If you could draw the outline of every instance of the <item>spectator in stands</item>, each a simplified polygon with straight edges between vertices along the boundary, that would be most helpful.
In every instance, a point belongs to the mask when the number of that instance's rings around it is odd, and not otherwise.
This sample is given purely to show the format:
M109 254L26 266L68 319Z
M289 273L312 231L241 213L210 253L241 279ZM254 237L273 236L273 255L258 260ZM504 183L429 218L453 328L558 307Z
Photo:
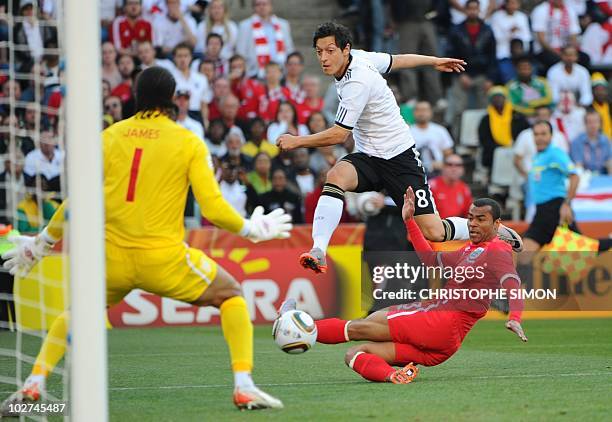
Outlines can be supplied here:
M431 20L426 18L426 14L432 10L434 0L392 0L390 3L392 20L399 36L399 42L403 49L414 53L433 56L437 55L437 43L435 27ZM423 67L418 69L402 69L399 74L402 97L410 99L425 98L432 104L436 104L442 97L442 87L439 73L433 67ZM418 74L423 76L420 84Z
M266 65L271 62L280 64L284 63L288 54L294 51L294 46L289 23L273 14L272 5L272 0L252 0L254 15L240 22L239 27L238 40L236 48L237 52L246 59L247 67L247 76L252 77L258 77L263 79L266 72Z
M230 84L228 79L222 77L216 79L213 83L212 98L208 105L208 110L209 120L217 119L221 117L221 112L220 112L222 100L231 94Z
M610 139L612 139L612 126L611 111L609 103L608 88L608 80L599 72L592 75L592 89L594 100L592 105L595 110L599 113L602 120L602 132Z
M40 176L42 180L46 183L50 190L56 191L60 191L60 176L62 171L64 158L64 152L57 148L57 140L52 132L48 131L41 131L39 147L28 153L25 159L23 172L26 184L36 176Z
M324 106L324 101L320 94L320 78L316 76L306 75L303 79L303 85L302 83L304 97L303 102L299 104L294 103L298 114L298 124L306 124L312 113L322 111Z
M134 59L130 54L123 54L119 57L118 64L118 69L121 76L121 83L116 86L111 92L112 97L113 96L119 97L124 104L132 98L132 78L136 67Z
M177 45L183 43L193 48L196 42L195 34L196 30L196 22L191 16L182 12L181 7L180 0L166 0L167 12L163 14L158 14L153 22L154 32L154 44L156 48L159 48L163 57L168 57Z
M532 35L529 23L529 17L520 10L521 4L521 0L505 0L503 7L492 15L490 24L496 39L496 52L499 68L499 81L504 84L515 77L514 66L512 62L511 46L511 42L517 39L521 41L523 46L528 46L532 39Z
M537 152L529 176L529 189L533 196L536 207L535 215L523 238L525 256L519 256L519 263L525 258L531 261L531 255L527 252L536 252L543 246L551 241L558 225L568 223L572 229L573 217L571 206L571 201L575 197L579 181L579 177L573 164L567 153L551 144L552 140L552 127L547 121L534 123L533 129ZM569 188L565 185L569 179Z
M202 60L207 60L213 63L215 77L227 76L229 72L229 64L228 60L221 56L223 45L223 39L220 34L211 33L207 35L206 44L206 53L204 53ZM197 60L193 62L198 67L201 62L201 60Z
M489 102L487 113L482 119L479 125L478 131L480 144L482 147L482 165L490 170L493 163L493 157L495 149L499 146L506 147L511 147L514 141L523 130L529 128L529 124L523 115L514 111L512 105L507 99L507 92L505 88L501 86L495 86L489 90L488 94Z
M226 162L221 164L222 172L222 177L219 185L221 193L224 199L228 201L241 216L245 217L247 214L246 208L247 202L247 198L246 187L239 182L238 177L238 168Z
M110 40L120 54L128 54L135 57L138 51L138 44L144 41L152 41L153 30L150 22L140 16L142 13L141 0L125 0L123 8L124 14L114 19L110 33Z
M143 70L153 66L157 66L162 67L170 71L173 71L174 65L171 60L165 59L157 59L155 50L152 43L149 41L144 41L139 43L137 49L137 56L140 63L140 70Z
M207 38L209 34L214 33L218 34L222 37L223 45L220 56L225 60L229 60L234 55L238 36L238 27L236 23L229 19L229 14L224 0L211 0L206 8L206 17L199 24L196 31L196 35L197 41L195 51L198 53L207 53L206 44Z
M211 154L212 155L220 158L225 156L228 152L225 141L225 139L229 130L224 124L222 119L219 118L211 120L206 135L205 141Z
M282 71L280 65L274 62L269 62L265 67L265 80L264 93L259 99L259 116L268 122L274 120L281 102L288 102L291 96L288 88L281 85Z
M121 75L118 69L117 62L117 53L115 48L113 44L109 42L104 42L102 45L102 78L106 80L110 83L111 89L113 89L121 83L122 79Z
M23 95L21 86L17 80L11 79L7 79L2 86L2 94L0 110L3 114L10 114L10 106L9 101L11 98L17 101L23 101Z
M294 180L298 188L302 198L303 198L309 193L313 191L315 186L315 173L310 166L310 156L307 148L298 148L294 150L292 159L293 163L293 171L290 176L291 180Z
M448 0L451 16L451 21L453 25L458 25L466 19L469 14L468 5L468 0ZM493 13L496 9L497 4L497 0L480 0L479 5L478 16L483 20L487 20Z
M449 107L447 111L446 120L456 131L459 127L461 114L465 109L472 108L480 109L486 107L486 93L496 79L497 68L491 64L496 62L496 42L491 28L479 18L479 2L475 0L468 0L465 4L467 19L452 29L449 38L449 52L455 57L460 57L470 64L465 72L454 78L452 86L449 92Z
M268 154L264 152L260 152L255 157L253 167L255 169L247 174L247 179L250 186L252 186L256 193L260 195L271 190L272 186L270 178L271 160Z
M101 22L102 36L102 40L105 41L109 39L109 30L115 17L119 15L123 1L124 0L100 0L99 3L100 18ZM47 3L46 1L43 3Z
M189 91L184 90L180 90L176 92L174 102L177 107L177 113L176 122L185 128L191 131L195 134L201 139L204 140L204 130L202 124L196 120L189 117L188 112L190 100L190 95Z
M456 154L451 154L445 158L441 175L430 180L430 188L436 203L436 207L441 218L446 218L454 216L466 218L472 201L472 195L469 186L461 180L464 174L464 167L462 158Z
M259 117L256 117L250 120L250 126L249 131L250 135L249 140L242 148L241 151L245 154L251 157L255 157L260 152L266 152L272 159L278 155L279 151L278 147L267 141L267 129L265 121Z
M24 155L20 149L13 148L5 157L3 170L0 174L0 224L13 224L14 212L16 205L24 199L25 191L25 187L23 173L24 159ZM14 202L13 198L17 199Z
M601 132L601 118L595 110L591 109L586 113L585 120L586 131L573 140L570 147L570 156L574 163L579 167L592 172L602 174L612 174L612 156L610 150L610 139Z
M326 170L334 166L338 160L349 153L343 144L338 144L336 145L316 148L310 157L310 166L313 170L317 174L323 170ZM312 134L321 132L327 128L328 124L324 116L321 112L315 112L310 117L307 123L308 130Z
M294 51L287 56L285 67L285 76L282 84L289 90L289 98L296 106L304 101L305 93L302 86L302 76L304 68L304 56L298 51Z
M220 112L221 118L226 126L232 131L239 132L243 140L244 145L244 133L237 123L237 115L239 107L239 100L233 95L231 94L221 100L220 105Z
M25 185L28 192L25 197L17 206L17 230L22 234L34 234L39 232L49 221L59 206L59 202L45 197L43 192L43 197L39 198L37 194L37 186L35 176L30 179L26 178ZM48 187L44 179L41 183L43 191L47 191ZM39 202L42 206L42 209L39 209Z
M579 48L577 37L580 33L579 21L572 8L567 7L564 0L550 0L540 4L533 9L531 16L532 29L535 36L534 49L537 59L545 72L554 64L561 60L560 54L562 46L569 45Z
M246 76L246 63L243 57L239 55L234 55L230 60L229 64L230 68L230 72L229 77L231 85L231 89L234 94L240 101L240 106L238 115L239 119L244 120L251 119L257 116L259 112L259 99L265 95L265 88L255 79L251 79Z
M103 103L105 99L111 95L111 90L110 83L106 80L103 79L101 82L102 88L102 97Z
M44 49L52 46L57 46L57 30L56 26L50 25L40 25L36 15L34 6L35 0L22 0L19 4L19 12L23 20L16 23L13 29L13 43L17 46L22 47L27 46L28 50L14 49L15 63L16 70L23 72L29 72L34 63L39 63L43 57Z
M211 61L207 59L203 59L205 60L200 61L198 68L198 72L206 77L209 86L212 93L212 88L214 81L216 77L215 72L215 64Z
M106 114L110 114L114 122L117 122L123 119L123 112L121 100L119 97L113 96L111 95L104 100L104 111Z
M287 176L284 170L279 168L273 171L271 183L272 189L260 195L257 202L265 208L265 212L267 213L279 208L284 209L286 213L291 214L293 224L302 224L304 221L300 196L293 192L288 187Z
M517 73L517 79L510 81L507 85L509 99L512 104L514 110L528 117L532 117L537 107L544 106L550 106L552 102L552 96L550 87L546 79L533 75L533 68L529 56L524 55L515 60Z
M561 96L553 114L551 122L555 130L558 130L565 138L568 144L580 134L585 131L585 109L576 104L576 100L573 92L569 91L561 92Z
M240 151L245 142L241 131L229 129L225 141L227 152L221 159L222 162L227 162L236 167L239 167L249 171L253 168L253 159Z
M176 81L176 90L182 90L190 92L189 116L194 119L204 123L206 125L208 122L208 102L211 100L209 92L208 82L206 78L198 72L191 69L190 65L192 58L192 50L189 44L183 43L179 43L174 49L173 55L176 68L172 73Z
M580 47L581 51L588 55L592 66L612 66L612 43L610 42L612 31L612 18L608 16L608 19L602 23L596 22L590 23L582 35L580 41Z
M590 106L593 100L589 70L577 63L578 59L578 50L572 45L566 45L561 50L561 61L551 66L547 73L547 79L551 89L553 102L559 103L562 92L567 91L572 92L578 100L579 104L584 107Z
M290 102L284 101L278 105L275 120L269 125L267 135L268 133L268 141L273 144L275 144L278 137L282 134L288 133L297 136L308 135L308 129L303 125L299 125L295 107Z
M420 158L427 173L430 174L438 171L442 168L442 164L445 157L451 154L454 144L452 137L445 127L431 121L433 117L433 111L430 103L426 101L420 101L415 104L414 111L415 124L410 128L415 141L415 145L420 154Z

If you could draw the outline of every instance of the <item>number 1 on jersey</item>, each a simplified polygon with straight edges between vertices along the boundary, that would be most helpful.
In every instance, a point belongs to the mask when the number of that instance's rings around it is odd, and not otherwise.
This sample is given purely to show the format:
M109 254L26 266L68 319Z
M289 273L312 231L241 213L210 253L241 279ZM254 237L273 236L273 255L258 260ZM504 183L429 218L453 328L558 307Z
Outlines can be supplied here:
M136 185L141 160L143 151L142 148L136 148L134 152L131 168L130 177L126 199L127 202L132 202L134 201Z

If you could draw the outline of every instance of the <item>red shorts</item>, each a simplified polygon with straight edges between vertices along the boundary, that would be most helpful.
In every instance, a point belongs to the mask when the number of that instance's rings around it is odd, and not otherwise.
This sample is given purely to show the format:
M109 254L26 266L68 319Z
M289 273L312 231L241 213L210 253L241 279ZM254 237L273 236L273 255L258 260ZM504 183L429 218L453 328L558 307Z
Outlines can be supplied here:
M416 303L391 307L387 314L388 325L392 339L395 344L396 358L396 363L401 365L412 362L426 366L432 366L440 364L449 358L458 350L465 335L476 321L465 321L465 315L460 312L440 309L436 301L429 303Z

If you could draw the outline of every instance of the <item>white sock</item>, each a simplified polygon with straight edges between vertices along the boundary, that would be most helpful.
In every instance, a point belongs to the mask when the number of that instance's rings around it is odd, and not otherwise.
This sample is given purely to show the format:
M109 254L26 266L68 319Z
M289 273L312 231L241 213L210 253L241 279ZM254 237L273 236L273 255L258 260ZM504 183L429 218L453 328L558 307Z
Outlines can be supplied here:
M313 248L319 248L325 253L332 235L339 223L342 215L344 204L343 200L327 195L322 195L319 200L315 211L312 232L313 244Z
M250 389L255 387L254 383L251 376L251 372L241 371L235 371L234 374L234 381L235 387L245 389Z
M452 240L468 240L469 238L468 220L466 218L456 217L449 217L445 219L454 225L454 236Z

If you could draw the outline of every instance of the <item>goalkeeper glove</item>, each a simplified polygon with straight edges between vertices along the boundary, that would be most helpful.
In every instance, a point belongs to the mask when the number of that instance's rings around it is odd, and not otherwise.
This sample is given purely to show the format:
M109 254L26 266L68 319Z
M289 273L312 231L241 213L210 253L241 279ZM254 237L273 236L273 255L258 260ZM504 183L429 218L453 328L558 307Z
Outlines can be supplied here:
M291 216L285 212L281 207L265 215L263 206L257 206L249 219L245 219L244 227L241 231L241 235L255 243L273 239L285 239L290 237L290 231L293 227L291 223Z
M55 243L55 241L47 234L46 229L36 236L9 236L8 241L14 244L14 248L1 255L5 261L3 267L8 270L11 275L17 275L23 277L27 275L38 261L49 254Z

